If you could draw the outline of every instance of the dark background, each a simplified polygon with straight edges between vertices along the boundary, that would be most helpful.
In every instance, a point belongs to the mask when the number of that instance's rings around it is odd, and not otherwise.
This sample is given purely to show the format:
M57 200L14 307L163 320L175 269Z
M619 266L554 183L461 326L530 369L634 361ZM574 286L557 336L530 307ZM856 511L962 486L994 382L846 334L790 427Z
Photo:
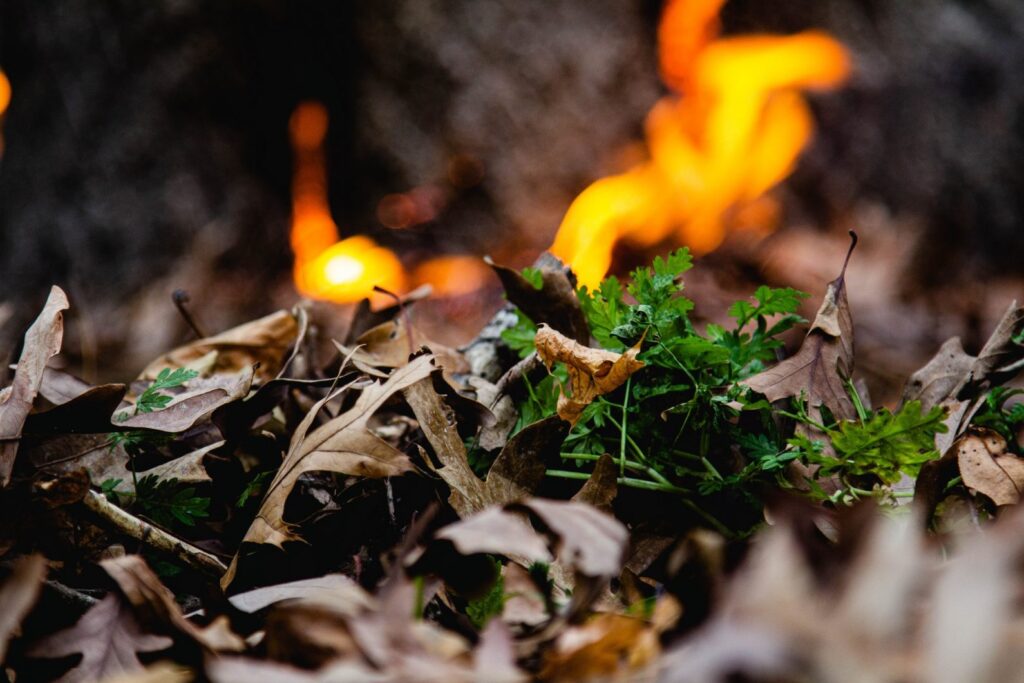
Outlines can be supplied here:
M65 348L91 370L141 362L182 339L184 331L168 300L172 288L186 286L206 327L218 329L294 301L287 239L291 162L286 123L297 102L312 98L326 103L331 117L327 146L331 208L343 234L370 233L412 265L429 254L489 254L521 266L548 245L571 198L594 179L619 168L621 148L640 137L644 115L664 90L657 77L655 31L661 4L655 0L393 0L366 2L327 0L153 0L146 2L78 0L0 0L0 64L12 81L14 96L2 126L6 148L0 163L0 296L14 311L0 335L12 346L53 282L67 287L74 308ZM783 191L787 224L827 232L857 221L866 207L882 212L882 229L914 243L899 282L899 295L1021 273L1022 145L1024 134L1024 5L1013 0L778 0L731 0L723 13L725 33L828 29L853 50L857 74L843 92L813 97L820 134ZM436 219L410 229L392 230L381 225L375 212L382 196L426 185L447 193ZM452 163L469 161L480 176L469 183L452 184Z

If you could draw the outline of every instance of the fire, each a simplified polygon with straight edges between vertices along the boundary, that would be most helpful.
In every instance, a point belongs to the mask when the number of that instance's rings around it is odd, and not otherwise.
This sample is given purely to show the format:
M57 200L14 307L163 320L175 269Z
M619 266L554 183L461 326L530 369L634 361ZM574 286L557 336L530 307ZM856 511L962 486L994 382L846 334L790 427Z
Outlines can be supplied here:
M295 257L294 280L299 291L309 297L340 302L351 302L373 296L375 286L399 293L405 286L405 274L401 263L392 251L375 243L371 238L359 235L340 240L337 226L331 216L328 202L323 142L328 128L328 116L323 104L309 102L298 105L290 120L290 135L295 157L291 238L291 246Z
M799 90L837 88L850 72L849 56L841 44L823 32L809 31L790 36L756 35L718 38L718 13L725 0L669 0L658 28L661 77L676 93L660 100L649 114L644 128L649 158L622 174L600 179L584 190L569 207L550 250L572 266L582 284L594 287L610 268L614 245L621 240L644 248L671 237L700 254L719 247L729 226L772 227L764 222L779 214L773 200L764 194L788 176L814 131L810 108Z

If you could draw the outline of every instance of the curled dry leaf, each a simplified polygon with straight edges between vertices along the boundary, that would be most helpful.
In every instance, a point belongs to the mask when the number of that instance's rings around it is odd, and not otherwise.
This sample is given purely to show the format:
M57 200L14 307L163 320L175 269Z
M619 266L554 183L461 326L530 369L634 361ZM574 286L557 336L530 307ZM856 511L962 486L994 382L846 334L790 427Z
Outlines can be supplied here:
M214 336L198 340L174 350L150 363L140 375L140 379L155 379L162 369L171 368L189 367L211 355L209 372L216 374L227 374L238 373L259 363L255 381L261 384L274 378L282 367L289 349L298 335L299 327L296 317L289 311L281 310L264 317L241 325Z
M331 471L355 476L376 477L396 476L412 470L413 465L407 456L368 430L368 421L392 395L428 378L433 369L431 355L419 356L407 365L394 371L387 381L374 383L364 388L352 408L307 434L312 422L329 397L318 402L309 412L296 429L287 454L269 487L257 514L243 539L243 543L269 543L280 546L286 541L298 539L283 518L284 507L289 495L302 474L315 471ZM229 585L237 568L237 553L222 581L223 587Z
M518 271L496 264L486 256L485 261L492 267L501 281L509 301L520 309L536 324L543 323L583 345L590 343L590 330L575 290L575 278L562 262L549 253L543 253L535 265L541 276L541 286L539 290Z
M1005 439L997 433L986 429L972 428L955 443L955 447L959 469L965 486L988 497L997 505L1011 505L1019 502L1024 485L1024 459L1008 451Z
M621 354L615 352L587 347L576 342L542 323L538 328L535 340L538 355L549 369L556 362L564 363L568 370L570 382L570 395L562 387L557 406L557 415L571 424L575 424L585 407L598 397L613 391L625 383L630 376L645 365L637 359L640 348L639 344Z
M353 614L362 609L369 609L374 604L368 593L351 578L341 574L329 574L324 576L269 586L231 596L229 600L235 608L250 614L276 603L288 600L300 600L327 603L337 607L341 602L350 605Z
M40 555L32 555L21 558L13 563L13 570L0 587L0 650L0 664L4 663L8 642L16 633L22 621L36 602L46 574L46 559Z
M921 402L923 411L930 410L933 406L938 405L954 395L954 391L963 383L964 378L970 371L977 359L964 351L959 337L953 337L946 341L927 364L911 375L904 389L901 404L916 400Z
M851 419L857 416L845 386L845 381L853 375L853 326L846 292L845 279L846 269L857 241L855 234L851 232L852 241L839 276L829 284L825 297L801 346L795 355L764 371L742 382L772 402L805 394L811 411L816 411L819 406L825 405L837 419Z
M460 521L442 528L435 537L450 541L459 553L466 555L485 553L521 558L528 563L537 562L550 562L553 558L548 550L547 543L521 516L499 507L491 507Z
M131 605L118 593L111 592L81 617L73 627L56 633L35 644L28 653L30 657L43 658L60 658L80 653L83 657L79 663L59 679L59 683L89 683L103 680L119 675L142 671L143 667L136 653L160 651L171 646L172 641L169 637L147 633L134 615Z
M203 463L206 456L212 452L224 446L226 442L222 440L215 442L174 459L145 471L138 473L138 477L153 475L162 480L174 479L183 484L194 484L207 483L212 481Z
M393 320L380 324L362 333L352 346L336 345L343 356L350 356L354 365L361 370L373 376L387 376L380 369L391 369L407 365L411 356L422 348L427 347L434 356L439 367L443 368L446 374L468 372L468 364L456 350L429 339L420 331L409 325L404 317L399 317Z
M8 484L15 460L24 423L31 410L43 379L45 369L49 359L60 351L63 334L63 311L69 308L67 297L59 287L53 286L42 311L25 334L23 350L16 369L13 383L0 406L0 489Z
M220 407L245 397L248 393L254 378L254 367L247 367L236 373L216 375L208 378L197 378L187 383L188 389L184 392L176 395L164 408L150 412L136 414L122 420L115 416L113 424L120 428L135 429L146 429L174 433L185 431Z

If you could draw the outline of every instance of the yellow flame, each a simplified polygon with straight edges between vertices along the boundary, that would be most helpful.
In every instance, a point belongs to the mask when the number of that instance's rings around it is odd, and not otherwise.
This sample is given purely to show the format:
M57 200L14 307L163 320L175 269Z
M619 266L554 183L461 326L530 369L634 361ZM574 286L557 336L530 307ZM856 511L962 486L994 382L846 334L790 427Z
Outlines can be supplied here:
M392 292L400 292L404 289L405 277L403 267L395 254L365 236L355 236L339 241L338 229L331 216L328 202L323 144L328 124L327 111L321 103L309 102L298 105L291 118L289 126L295 158L295 171L293 181L293 205L290 241L295 258L294 279L297 289L303 294L313 298L338 302L351 302L374 296L374 287L381 287Z
M418 265L409 277L414 285L430 284L434 293L446 297L451 297L467 295L485 288L495 277L492 270L479 257L464 255L449 255L432 258Z
M10 103L12 91L10 82L5 73L0 69L0 117L4 114Z
M648 115L644 132L650 157L625 173L596 181L576 198L563 220L550 250L572 266L582 284L595 287L610 268L614 246L620 239L639 246L652 246L670 237L699 254L718 248L730 225L748 226L752 220L766 220L778 215L765 193L791 173L798 157L813 133L813 119L800 89L837 87L848 77L850 61L844 46L823 32L809 31L790 36L754 35L718 39L718 12L725 0L670 0L659 24L659 60L663 80L681 94L661 99Z

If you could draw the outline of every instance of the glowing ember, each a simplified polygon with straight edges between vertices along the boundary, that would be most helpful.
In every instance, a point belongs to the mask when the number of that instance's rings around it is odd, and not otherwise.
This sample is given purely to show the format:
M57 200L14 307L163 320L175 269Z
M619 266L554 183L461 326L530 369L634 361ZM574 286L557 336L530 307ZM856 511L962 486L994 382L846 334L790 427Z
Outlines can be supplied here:
M700 254L717 248L730 226L770 230L778 213L774 202L763 194L789 175L813 132L813 119L800 88L835 88L849 76L849 57L840 43L822 32L809 31L791 36L756 35L718 38L718 12L724 0L669 0L659 27L659 61L664 81L681 95L665 97L651 110L645 126L649 158L623 174L598 180L576 198L563 220L551 250L574 268L582 285L595 286L610 268L614 245L621 240L644 248L671 237Z
M479 291L494 281L495 277L492 270L479 257L463 255L449 255L430 259L417 266L410 278L414 285L430 284L434 292L441 296L460 296Z
M11 97L11 86L8 79L2 70L0 70L0 116L2 116L9 105Z
M297 107L290 120L290 133L295 156L291 245L295 257L294 278L298 290L306 296L339 302L353 302L373 295L373 287L378 286L393 292L404 290L404 269L394 253L364 236L355 236L339 241L338 228L331 217L328 203L325 165L322 147L328 124L327 110L320 103L304 103Z

